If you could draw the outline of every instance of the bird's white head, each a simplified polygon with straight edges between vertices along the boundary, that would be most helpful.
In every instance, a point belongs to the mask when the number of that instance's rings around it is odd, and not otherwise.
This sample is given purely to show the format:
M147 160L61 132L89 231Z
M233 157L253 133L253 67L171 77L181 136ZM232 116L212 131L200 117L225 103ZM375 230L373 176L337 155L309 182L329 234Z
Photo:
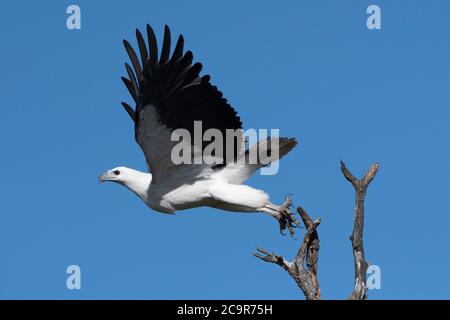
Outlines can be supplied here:
M104 182L109 181L118 183L125 186L132 191L137 194L140 198L146 202L148 198L148 190L151 184L152 176L150 173L146 173L125 167L117 167L107 171L99 176L99 181Z

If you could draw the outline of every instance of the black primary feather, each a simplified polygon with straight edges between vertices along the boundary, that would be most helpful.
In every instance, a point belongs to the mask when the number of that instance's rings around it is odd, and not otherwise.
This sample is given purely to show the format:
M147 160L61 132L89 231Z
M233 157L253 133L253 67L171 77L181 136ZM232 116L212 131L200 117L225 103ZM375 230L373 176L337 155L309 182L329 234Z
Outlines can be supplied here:
M123 102L121 103L124 108L127 112L133 121L135 121L135 113L134 111L127 103Z
M142 65L144 66L148 59L148 54L144 39L141 33L137 28L136 31L136 36L138 44L141 57Z

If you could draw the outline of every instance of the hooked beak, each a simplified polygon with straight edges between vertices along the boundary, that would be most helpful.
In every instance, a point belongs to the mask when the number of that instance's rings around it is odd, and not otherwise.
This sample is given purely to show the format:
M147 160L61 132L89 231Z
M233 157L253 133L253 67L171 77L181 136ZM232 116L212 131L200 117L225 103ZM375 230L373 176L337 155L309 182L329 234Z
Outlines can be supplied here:
M100 175L98 179L100 183L103 182L110 180L111 176L111 173L108 171L106 172L101 175Z

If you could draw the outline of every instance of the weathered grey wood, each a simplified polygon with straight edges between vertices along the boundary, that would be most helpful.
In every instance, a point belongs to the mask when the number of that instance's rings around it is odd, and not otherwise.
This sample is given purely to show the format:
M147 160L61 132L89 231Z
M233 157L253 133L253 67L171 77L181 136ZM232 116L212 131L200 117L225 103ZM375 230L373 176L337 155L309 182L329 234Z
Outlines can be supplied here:
M257 248L257 252L253 254L261 260L281 266L294 280L303 293L307 300L319 300L321 296L321 292L317 274L318 270L318 260L320 245L317 228L320 223L320 218L314 221L311 218L303 208L298 207L297 210L306 228L306 233L295 257L292 262L279 255L267 251L261 248ZM354 263L355 280L353 290L348 299L355 300L360 300L367 299L367 295L366 274L368 266L365 256L363 239L364 219L364 203L367 187L374 178L380 166L378 163L374 163L362 179L356 179L341 160L341 170L344 176L353 186L355 190L356 200L354 215L353 231L350 237L352 244Z
M341 160L341 170L344 176L354 187L356 196L354 214L353 232L350 238L352 245L354 261L354 285L353 290L348 299L351 300L363 300L367 299L367 291L366 276L368 265L365 256L363 236L364 224L364 202L367 189L370 183L374 178L380 166L378 163L373 164L362 179L356 179Z
M298 206L297 211L299 213L306 228L306 233L296 256L292 262L288 261L284 258L274 253L270 253L262 248L257 248L258 252L253 255L264 261L276 264L280 266L289 273L303 293L307 300L316 300L320 299L320 288L317 275L318 265L319 237L316 229L320 223L320 218L314 221L310 217L303 208L299 207Z

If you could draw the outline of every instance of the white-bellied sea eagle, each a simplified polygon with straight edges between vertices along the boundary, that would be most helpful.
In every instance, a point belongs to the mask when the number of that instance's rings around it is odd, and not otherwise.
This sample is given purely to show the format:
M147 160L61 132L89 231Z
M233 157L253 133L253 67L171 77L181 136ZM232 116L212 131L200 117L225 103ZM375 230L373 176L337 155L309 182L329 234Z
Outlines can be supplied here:
M172 214L177 211L204 206L235 212L260 212L268 214L278 220L282 232L286 227L293 234L293 227L297 222L289 209L290 203L288 197L283 205L272 204L267 193L243 184L255 171L282 157L295 147L297 143L295 138L269 137L246 149L242 145L239 136L227 136L227 131L242 131L242 123L236 111L228 103L216 86L211 85L209 75L200 76L202 65L198 62L193 64L193 55L191 51L183 52L184 40L181 34L171 55L171 36L169 28L165 26L162 46L159 58L156 37L151 27L147 24L148 49L140 31L136 30L137 41L141 62L128 41L123 41L131 62L133 69L126 62L125 66L129 78L122 78L136 105L134 109L124 102L121 103L135 124L135 140L143 150L150 174L125 167L116 167L106 172L99 177L100 182L109 181L124 185L138 196L153 210L164 213ZM173 158L173 149L180 142L172 137L175 130L195 136L195 123L201 123L202 130L213 129L223 137L223 147L211 152L208 159L198 162L176 162ZM192 141L184 142L190 146L191 154L189 158L195 158L207 148L208 142L203 141L199 144ZM250 155L257 150L257 161L249 161Z

